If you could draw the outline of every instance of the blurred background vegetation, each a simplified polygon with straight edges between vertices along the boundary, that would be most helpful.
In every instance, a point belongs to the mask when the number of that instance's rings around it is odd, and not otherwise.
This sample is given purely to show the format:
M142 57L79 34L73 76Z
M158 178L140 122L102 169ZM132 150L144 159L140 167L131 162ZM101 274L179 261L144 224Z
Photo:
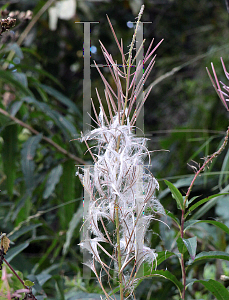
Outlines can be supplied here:
M27 278L35 282L36 299L87 299L87 293L101 293L95 280L85 280L82 276L82 255L79 248L83 211L82 204L82 186L75 174L78 165L85 161L90 163L90 157L85 148L77 139L83 127L82 109L83 97L83 25L74 23L88 21L101 23L91 25L91 62L105 63L99 45L99 39L116 60L118 51L106 18L107 13L119 39L123 38L127 53L133 32L128 26L128 21L134 21L142 3L136 0L114 1L69 1L77 5L74 12L62 11L62 17L56 20L56 30L50 29L50 8L55 6L57 1L30 0L10 1L0 1L1 6L11 12L25 12L24 16L16 13L16 26L0 36L0 91L1 95L0 114L0 187L1 191L0 206L0 231L7 233L12 243L6 259ZM147 83L156 83L145 105L144 126L150 150L166 149L170 152L155 152L152 156L151 172L159 179L161 191L158 195L164 207L176 214L177 208L163 182L165 178L172 181L184 194L193 177L193 172L187 163L197 167L203 157L216 151L223 139L228 125L228 114L218 98L208 77L205 67L210 68L212 61L220 80L227 84L220 61L222 56L227 67L229 63L229 30L228 15L224 0L153 0L144 2L145 6L142 22L149 22L144 25L145 50L154 37L155 44L164 38L162 45L158 48L156 63ZM220 191L228 192L228 180L229 152L227 148L200 177L193 191L193 196L202 195L207 196ZM199 225L188 234L197 234L199 238L198 250L226 250L229 238L208 225ZM143 299L177 299L175 287L167 282L153 280L141 284L137 289L137 297ZM172 249L177 230L170 221L166 220L171 227L170 231L163 225L153 224L148 239L151 246L157 249ZM198 218L215 218L229 225L229 197L224 196L205 206ZM222 274L229 275L229 267L226 263L214 262L196 266L189 274L189 278L218 278ZM195 285L189 290L189 299L212 299L201 286ZM104 86L96 69L91 68L92 98L96 100L95 86L102 91ZM159 268L167 268L179 277L182 273L175 257ZM33 12L32 20L26 13L29 9ZM103 73L112 81L104 68ZM171 76L164 75L173 71Z

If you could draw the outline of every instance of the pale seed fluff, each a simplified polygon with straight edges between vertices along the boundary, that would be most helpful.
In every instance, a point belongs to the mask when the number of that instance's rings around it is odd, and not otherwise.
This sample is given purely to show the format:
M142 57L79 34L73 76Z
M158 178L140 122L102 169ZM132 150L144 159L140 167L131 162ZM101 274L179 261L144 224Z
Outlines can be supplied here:
M115 207L118 207L120 239L120 246L122 254L122 266L121 271L124 275L125 287L131 290L134 283L133 275L131 271L134 265L136 274L144 260L151 263L156 259L157 255L153 249L151 249L144 244L144 237L151 221L155 219L155 213L165 214L162 206L155 196L155 190L160 188L158 182L154 177L144 166L144 159L147 155L150 161L150 155L146 145L146 139L135 135L129 121L125 125L121 125L121 115L116 114L113 118L109 125L105 124L102 112L100 112L100 123L99 127L91 131L82 137L82 141L96 140L96 152L93 156L97 159L92 167L80 170L80 177L85 189L90 195L89 209L85 224L90 224L86 238L79 246L86 249L92 254L93 259L101 264L103 269L108 272L110 268L117 268L117 245L114 238L116 233L115 222ZM103 251L112 262L108 268L107 259L103 264L101 254ZM113 250L109 251L104 249L106 242L112 246ZM94 270L93 262L90 268Z

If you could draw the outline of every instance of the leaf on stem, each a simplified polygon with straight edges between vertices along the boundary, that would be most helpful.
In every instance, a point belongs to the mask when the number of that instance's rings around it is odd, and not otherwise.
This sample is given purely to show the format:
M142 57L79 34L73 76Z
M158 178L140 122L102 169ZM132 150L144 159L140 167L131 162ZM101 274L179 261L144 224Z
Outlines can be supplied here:
M197 246L197 238L196 236L191 238L187 239L182 238L184 239L182 239L189 253L192 260L196 259L195 258Z
M199 253L195 258L193 262L196 262L201 260L210 259L223 259L229 261L229 253L228 253L221 251L213 251L205 252L206 251Z
M210 200L219 196L226 195L229 193L219 193L221 194L216 194L206 198L202 199L190 207L188 211L185 215L185 219L190 213L191 212L197 208L201 205Z
M182 196L179 190L170 182L166 180L164 180L164 181L169 188L171 192L177 203L178 208L182 210L183 208L184 210L184 205L183 203L184 201Z
M218 221L208 220L191 220L184 223L184 232L191 227L198 223L206 223L211 224L221 229L228 234L229 234L229 228L224 224Z
M219 282L215 280L209 279L211 280L196 280L193 282L198 282L204 285L206 289L210 291L214 296L217 300L228 300L229 298L229 292L224 286L224 285Z

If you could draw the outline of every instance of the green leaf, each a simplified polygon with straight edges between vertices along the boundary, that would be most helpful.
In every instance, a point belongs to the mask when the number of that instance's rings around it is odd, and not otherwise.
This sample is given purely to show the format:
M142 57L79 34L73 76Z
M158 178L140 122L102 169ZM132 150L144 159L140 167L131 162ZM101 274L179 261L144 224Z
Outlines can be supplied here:
M183 286L182 284L173 274L166 270L152 270L150 275L147 275L147 278L152 277L162 277L169 280L174 283L177 287L179 291L181 297L182 289L183 291Z
M30 281L34 283L33 289L35 289L37 293L38 293L42 294L43 292L42 286L50 277L51 279L51 275L43 272L42 273L36 276L36 275L31 274L27 276L27 277Z
M34 284L33 282L29 280L25 280L24 282L25 286L27 286L29 288L35 285Z
M14 124L5 127L2 132L2 136L4 143L2 149L2 156L4 172L6 176L6 185L7 191L9 196L12 197L13 195L14 182L16 177L16 169L17 151L18 139L17 135L17 131L18 125Z
M180 220L172 213L165 209L166 215L172 218L176 223L179 227L180 229Z
M170 182L166 180L164 180L166 184L169 188L171 192L177 203L178 208L182 210L184 208L183 199L183 198L179 190Z
M61 165L59 165L53 169L50 173L47 180L45 189L43 194L43 198L46 199L51 195L54 190L56 185L59 181L63 171L63 169Z
M15 231L14 232L13 234L9 233L8 236L11 241L13 241L17 239L19 237L25 233L26 233L44 224L40 223L39 223L37 224L27 225Z
M174 185L176 188L189 187L193 179L193 175L191 176L177 180L175 184L174 182ZM167 189L163 190L158 196L159 200L160 199L164 198L168 193L169 195L170 191L168 187ZM198 177L197 180L198 182Z
M55 122L55 124L59 127L66 137L67 138L69 139L78 134L74 125L69 121L62 115L56 111L50 108L48 104L38 101L35 99L31 97L25 97L21 100L28 102L29 103L33 103L42 111ZM71 134L71 135L68 134L68 130Z
M40 84L40 88L41 86L47 93L55 98L60 102L65 105L73 112L79 116L81 116L81 114L78 108L75 104L75 103L71 101L71 100L55 89L49 86L42 84Z
M211 220L190 220L184 223L184 231L185 231L194 225L200 223L206 223L211 224L221 229L228 234L229 234L229 228L224 224L220 222Z
M21 83L24 87L28 88L28 83L27 78L25 74L20 72L14 72L13 75L15 79Z
M40 135L33 136L28 139L23 145L23 147L21 151L21 159L22 169L25 179L25 183L28 189L32 190L34 187L34 172L35 168L34 157L36 153L36 150L42 138L42 134L38 134Z
M7 8L10 4L10 2L9 2L7 3L6 3L2 6L0 8L1 11L4 11L6 8L7 10Z
M81 205L75 213L72 218L69 224L69 229L67 231L66 236L66 240L63 247L63 255L66 255L68 251L71 241L75 228L77 227L82 218L83 214L83 204L81 204Z
M8 262L9 262L9 264L12 259L26 248L29 246L29 242L24 242L26 243L23 243L19 245L14 247L8 251L5 257Z
M58 297L59 300L65 300L64 291L64 287L63 278L60 276L56 276L54 277L53 275L53 277L56 282L56 284L55 285Z
M196 220L203 216L207 212L215 205L217 201L223 198L223 196L217 196L206 203L193 215L192 215L190 219L194 219ZM227 185L221 192L221 194L226 193L228 193L229 191L229 185Z
M187 250L187 248L185 244L184 243L183 239L180 237L178 237L176 242L177 242L178 251L182 254L184 254Z
M185 239L184 238L182 239L190 255L190 256L192 259L193 260L195 259L197 244L197 238L195 237L191 237L193 238Z
M221 194L216 194L206 198L202 199L190 207L188 211L185 215L185 219L190 213L191 212L201 205L210 200L219 196L223 195L227 195L229 193L219 193Z
M51 278L52 277L51 275L44 272L43 272L38 275L37 276L38 281L41 287L42 286L43 286L45 282Z
M196 199L200 197L201 196L196 196L194 197L193 197L189 200L188 201L189 205L190 204Z
M200 253L195 257L194 262L196 262L201 260L210 259L223 259L229 261L229 253L228 253L221 251L213 251L205 252L205 251Z
M15 116L21 107L21 106L23 103L23 101L19 100L21 101L16 101L11 105L10 110L10 114L11 116Z
M21 82L15 79L13 73L9 71L1 70L0 71L0 77L4 82L8 82L8 83L13 85L16 89L21 91L24 95L33 97L33 95L31 91L22 84L21 83Z
M229 292L224 286L224 285L217 281L212 279L208 280L196 280L193 282L198 282L204 285L206 289L210 291L214 296L218 300L228 300L229 298Z
M20 64L16 65L26 70L34 71L39 73L44 76L48 77L50 79L58 85L63 89L64 89L63 85L58 81L58 79L48 72L38 67L31 66L31 63L30 65L26 64ZM43 59L33 50L28 48L23 48L22 46L21 50L24 52L28 52L33 55L37 58L41 60Z

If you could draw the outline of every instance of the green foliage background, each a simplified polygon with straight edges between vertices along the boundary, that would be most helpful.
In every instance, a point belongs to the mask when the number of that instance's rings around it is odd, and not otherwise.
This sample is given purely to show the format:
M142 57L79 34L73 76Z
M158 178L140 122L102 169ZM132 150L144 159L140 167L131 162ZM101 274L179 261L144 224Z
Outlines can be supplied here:
M97 47L97 52L91 55L91 62L104 63L99 46L99 38L115 59L119 59L117 49L106 19L106 13L109 17L118 37L123 39L126 50L134 31L127 26L127 21L134 21L138 11L137 1L109 1L105 2L77 1L76 16L70 20L58 20L58 26L55 32L49 29L49 18L47 10L42 14L20 47L15 43L30 21L25 22L11 31L2 34L0 42L0 91L2 98L0 108L12 117L0 113L0 148L1 152L0 169L0 187L1 191L0 206L0 231L6 232L13 243L7 255L6 259L27 278L36 282L37 299L67 299L86 299L86 293L102 293L95 280L82 280L82 254L79 249L80 235L83 214L82 201L82 185L75 176L76 164L80 164L79 158L90 163L90 155L85 152L86 148L77 141L69 141L79 137L82 129L83 71L83 25L74 22L92 21L101 23L91 25L91 46ZM184 195L193 177L193 171L186 165L193 160L200 164L202 158L214 152L222 142L228 125L228 114L215 93L205 69L213 62L219 78L227 84L220 61L222 56L227 67L229 62L229 33L228 14L223 0L184 1L180 0L146 1L143 22L152 22L144 24L144 37L147 41L146 46L155 38L155 45L164 37L164 41L157 51L156 64L147 84L159 79L145 105L145 134L149 139L149 150L167 149L171 152L155 152L152 157L151 171L161 182L160 199L165 208L178 215L176 204L171 198L162 179L172 180ZM228 192L229 153L228 148L211 165L198 180L192 195L206 197L219 191ZM190 229L189 234L198 235L198 250L227 250L228 235L208 224L201 223ZM150 286L148 281L140 283L135 295L142 299L176 299L176 287L166 281L151 279ZM150 244L158 250L172 250L177 231L171 220L167 219L166 223L172 227L169 231L162 223L153 225L148 237ZM207 204L197 218L215 218L228 225L229 196L220 196ZM204 265L198 264L190 271L189 276L199 279L208 278L219 278L221 274L229 275L229 265L221 261L210 261ZM34 15L48 2L39 0L9 1L8 11L18 10L23 11L31 9ZM190 299L213 299L200 285L196 284L188 290ZM92 98L96 100L95 87L102 91L104 86L96 70L91 68L92 86ZM162 264L159 269L168 269L179 278L181 272L175 257ZM16 52L13 59L8 61L8 55L12 49ZM163 75L173 70L173 74L163 79ZM28 129L31 127L38 132L35 134ZM23 122L19 124L15 120ZM7 62L8 68L4 67Z

